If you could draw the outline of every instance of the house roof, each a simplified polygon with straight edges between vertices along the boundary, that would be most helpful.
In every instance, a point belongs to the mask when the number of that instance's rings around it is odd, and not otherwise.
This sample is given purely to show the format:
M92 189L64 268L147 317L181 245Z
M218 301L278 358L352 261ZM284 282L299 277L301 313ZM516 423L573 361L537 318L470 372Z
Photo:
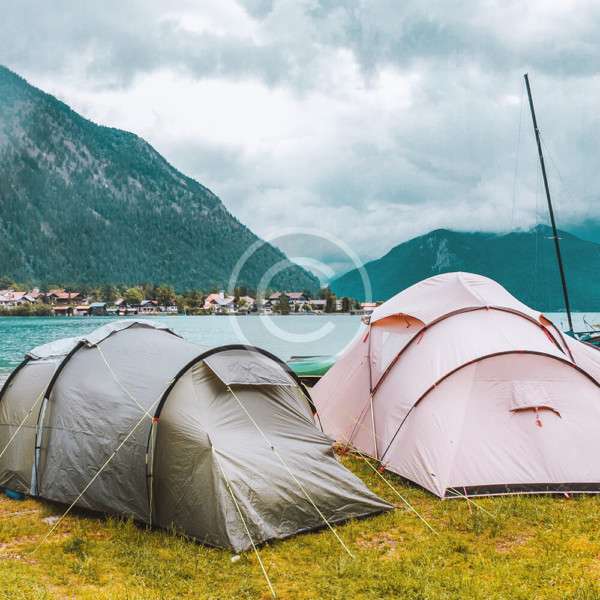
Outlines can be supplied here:
M234 297L223 297L225 298L219 298L215 299L216 303L222 306L226 306L232 304L234 301Z
M89 305L90 308L103 308L107 306L107 303L105 302L94 302Z
M80 297L82 295L78 292L68 292L63 291L55 293L54 292L48 295L54 295L57 299L66 300L76 299Z
M207 296L204 305L205 308L209 308L211 304L217 304L220 306L225 306L229 305L234 302L234 297L230 296L222 297L220 293L212 293Z
M279 299L283 295L287 296L290 300L297 300L308 297L302 292L275 292L269 296L269 300L274 300Z
M7 290L0 294L0 302L13 302L22 300L27 294L27 292L18 292L10 290Z

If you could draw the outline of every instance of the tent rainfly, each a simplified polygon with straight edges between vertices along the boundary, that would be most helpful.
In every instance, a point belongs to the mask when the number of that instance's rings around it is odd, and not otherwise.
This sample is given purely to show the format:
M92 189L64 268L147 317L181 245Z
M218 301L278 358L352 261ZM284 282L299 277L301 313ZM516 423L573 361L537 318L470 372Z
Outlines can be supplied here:
M330 439L315 426L310 396L283 362L263 350L242 345L206 349L187 343L169 329L151 322L126 320L104 326L83 338L63 341L36 348L12 374L0 394L0 485L37 497L107 513L129 516L143 523L174 529L209 545L243 551L256 544L387 510L392 507L369 491L364 484L334 458Z
M379 460L388 470L415 482L440 497L518 493L600 492L600 384L600 351L562 334L546 317L521 303L490 278L466 273L449 273L425 279L398 294L374 310L367 329L311 391L325 433Z

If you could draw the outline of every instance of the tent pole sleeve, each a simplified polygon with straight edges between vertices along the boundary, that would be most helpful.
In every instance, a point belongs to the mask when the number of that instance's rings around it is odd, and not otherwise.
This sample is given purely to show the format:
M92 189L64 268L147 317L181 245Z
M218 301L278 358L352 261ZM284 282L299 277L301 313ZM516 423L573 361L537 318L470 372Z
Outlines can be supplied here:
M544 331L548 333L548 329L540 322L519 311L505 307L495 306L476 306L459 309L446 314L425 325L400 349L373 387L372 392L374 394L384 382L387 376L406 350L427 331L436 325L454 316L465 313L486 310L493 310L513 314L531 322ZM551 339L555 346L564 354L566 353L556 338L551 335ZM559 331L553 323L552 323L554 330Z
M376 430L375 424L374 413L373 398L373 394L370 394L370 402L371 418L371 422L373 438L374 449L375 453L375 457L378 458L378 450Z
M539 356L543 356L562 363L575 369L598 387L600 388L600 381L596 380L592 375L576 364L564 358L538 351L518 350L508 350L494 353L479 357L462 364L443 375L420 396L412 405L400 423L382 455L380 461L384 459L394 442L398 434L415 407L431 392L440 384L449 377L458 371L475 363L488 359L500 356L515 354L519 355L522 354Z
M4 455L26 422L32 414L38 404L43 397L46 390L42 390L29 410L17 427L15 431L10 437L8 441L5 445L0 452L0 459Z
M47 540L58 527L86 492L112 461L119 452L132 436L147 416L145 412L141 417L111 454L94 475L50 530L33 550L32 554L36 552ZM150 410L158 404L160 397L153 402L149 409Z
M148 513L149 525L151 528L153 523L154 505L154 463L155 449L158 420L157 418L152 418L148 448L146 455L147 480L148 492Z
M43 397L42 403L38 417L36 428L34 455L34 460L32 470L31 495L35 497L39 495L39 466L41 455L44 423L48 402L48 394L46 393Z

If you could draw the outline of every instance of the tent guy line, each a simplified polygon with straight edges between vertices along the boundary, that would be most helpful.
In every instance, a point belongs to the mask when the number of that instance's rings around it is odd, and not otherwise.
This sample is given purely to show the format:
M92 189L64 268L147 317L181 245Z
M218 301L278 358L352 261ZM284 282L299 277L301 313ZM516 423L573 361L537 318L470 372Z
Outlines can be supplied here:
M368 459L360 450L356 449L354 450L367 464L386 484L401 500L407 507L411 511L436 535L439 535L439 532L434 529L431 525L404 497L383 475Z
M12 444L23 427L27 421L31 416L36 407L45 395L46 389L43 389L40 393L28 412L23 419L22 419L14 433L11 435L8 441L0 452L0 460Z
M233 391L229 385L226 387L238 403L254 426L261 435L266 443L275 454L294 481L298 485L302 492L310 503L315 509L321 518L334 535L342 547L352 559L356 558L343 541L337 532L310 496L303 485L296 477L273 443L268 438L250 414L244 405Z
M348 439L345 446L342 450L342 454L346 454L349 451L358 455L392 490L401 500L435 535L440 535L430 524L410 503L383 475L380 470L373 466L366 455L361 452L358 448L354 447L350 448L351 440L356 428L361 428L365 427L363 420L369 406L367 405L363 410L359 418L353 418L348 414L349 421L353 423L353 433ZM380 439L375 432L373 423L373 434L376 439ZM378 462L381 463L377 458L371 457Z
M108 466L146 418L146 413L144 413L139 420L115 449L90 480L72 503L68 507L46 535L32 551L31 554L34 554L50 537L83 496L86 492ZM150 408L154 408L160 400L160 396L159 396Z
M11 435L13 424L28 416L37 425L20 429L20 452L6 452L0 461L0 485L21 493L67 505L62 521L76 505L98 512L129 517L142 524L178 532L207 545L243 552L255 545L328 526L345 551L349 551L333 524L390 510L394 507L371 492L366 485L334 458L331 439L316 426L312 401L281 360L258 348L236 345L205 349L187 342L166 328L147 321L126 321L108 324L82 338L60 341L32 350L1 393L0 448ZM32 399L42 392L52 410L43 415L31 410ZM231 518L237 511L220 471L224 471L246 523ZM304 471L301 479L295 474L287 456L301 457ZM221 452L219 466L209 458L214 448L227 448L226 453Z
M233 491L231 484L223 469L221 462L218 456L218 450L213 447L213 452L216 462L223 477L236 509L245 530L252 545L252 547L265 579L267 583L271 594L273 598L277 598L276 593L260 555L257 547L252 537L249 529L238 502Z
M106 358L99 345L94 346L98 351L102 359L110 373L112 377L117 384L123 391L145 414L149 419L153 420L153 415L141 405L118 378Z
M596 349L561 333L548 318L519 301L495 281L479 275L458 272L434 276L407 288L374 310L365 337L354 342L311 390L326 433L340 443L377 457L382 466L441 497L458 497L463 488L466 496L518 493L600 492L600 466L592 461L577 461L559 449L564 445L576 449L578 455L596 455L600 450L597 429L600 423L600 355ZM367 415L370 406L374 407L369 426Z

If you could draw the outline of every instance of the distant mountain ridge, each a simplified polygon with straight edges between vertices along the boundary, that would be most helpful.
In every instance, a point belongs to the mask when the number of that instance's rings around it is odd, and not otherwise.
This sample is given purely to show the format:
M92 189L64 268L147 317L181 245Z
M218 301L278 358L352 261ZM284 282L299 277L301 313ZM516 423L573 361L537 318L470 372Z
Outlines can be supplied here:
M224 287L243 252L258 240L257 236L230 214L215 194L201 184L179 172L145 141L132 133L95 124L79 115L57 99L39 90L8 69L0 66L0 273L21 282L44 283L166 283L181 289ZM319 282L314 275L289 261L280 250L265 243L247 262L237 282L255 288L264 274L273 265L287 262L289 266L275 276L271 286L278 289L318 290Z
M541 225L531 230L500 234L455 231L439 229L396 246L384 256L365 265L373 290L373 299L385 300L414 283L436 274L454 271L466 271L488 276L499 282L521 301L537 309L547 311L562 311L564 306L562 293L550 227ZM581 239L569 233L560 231L561 247L566 269L566 275L572 309L584 311L600 311L600 244ZM360 273L355 269L334 280L330 286L338 296L347 296L364 299Z

